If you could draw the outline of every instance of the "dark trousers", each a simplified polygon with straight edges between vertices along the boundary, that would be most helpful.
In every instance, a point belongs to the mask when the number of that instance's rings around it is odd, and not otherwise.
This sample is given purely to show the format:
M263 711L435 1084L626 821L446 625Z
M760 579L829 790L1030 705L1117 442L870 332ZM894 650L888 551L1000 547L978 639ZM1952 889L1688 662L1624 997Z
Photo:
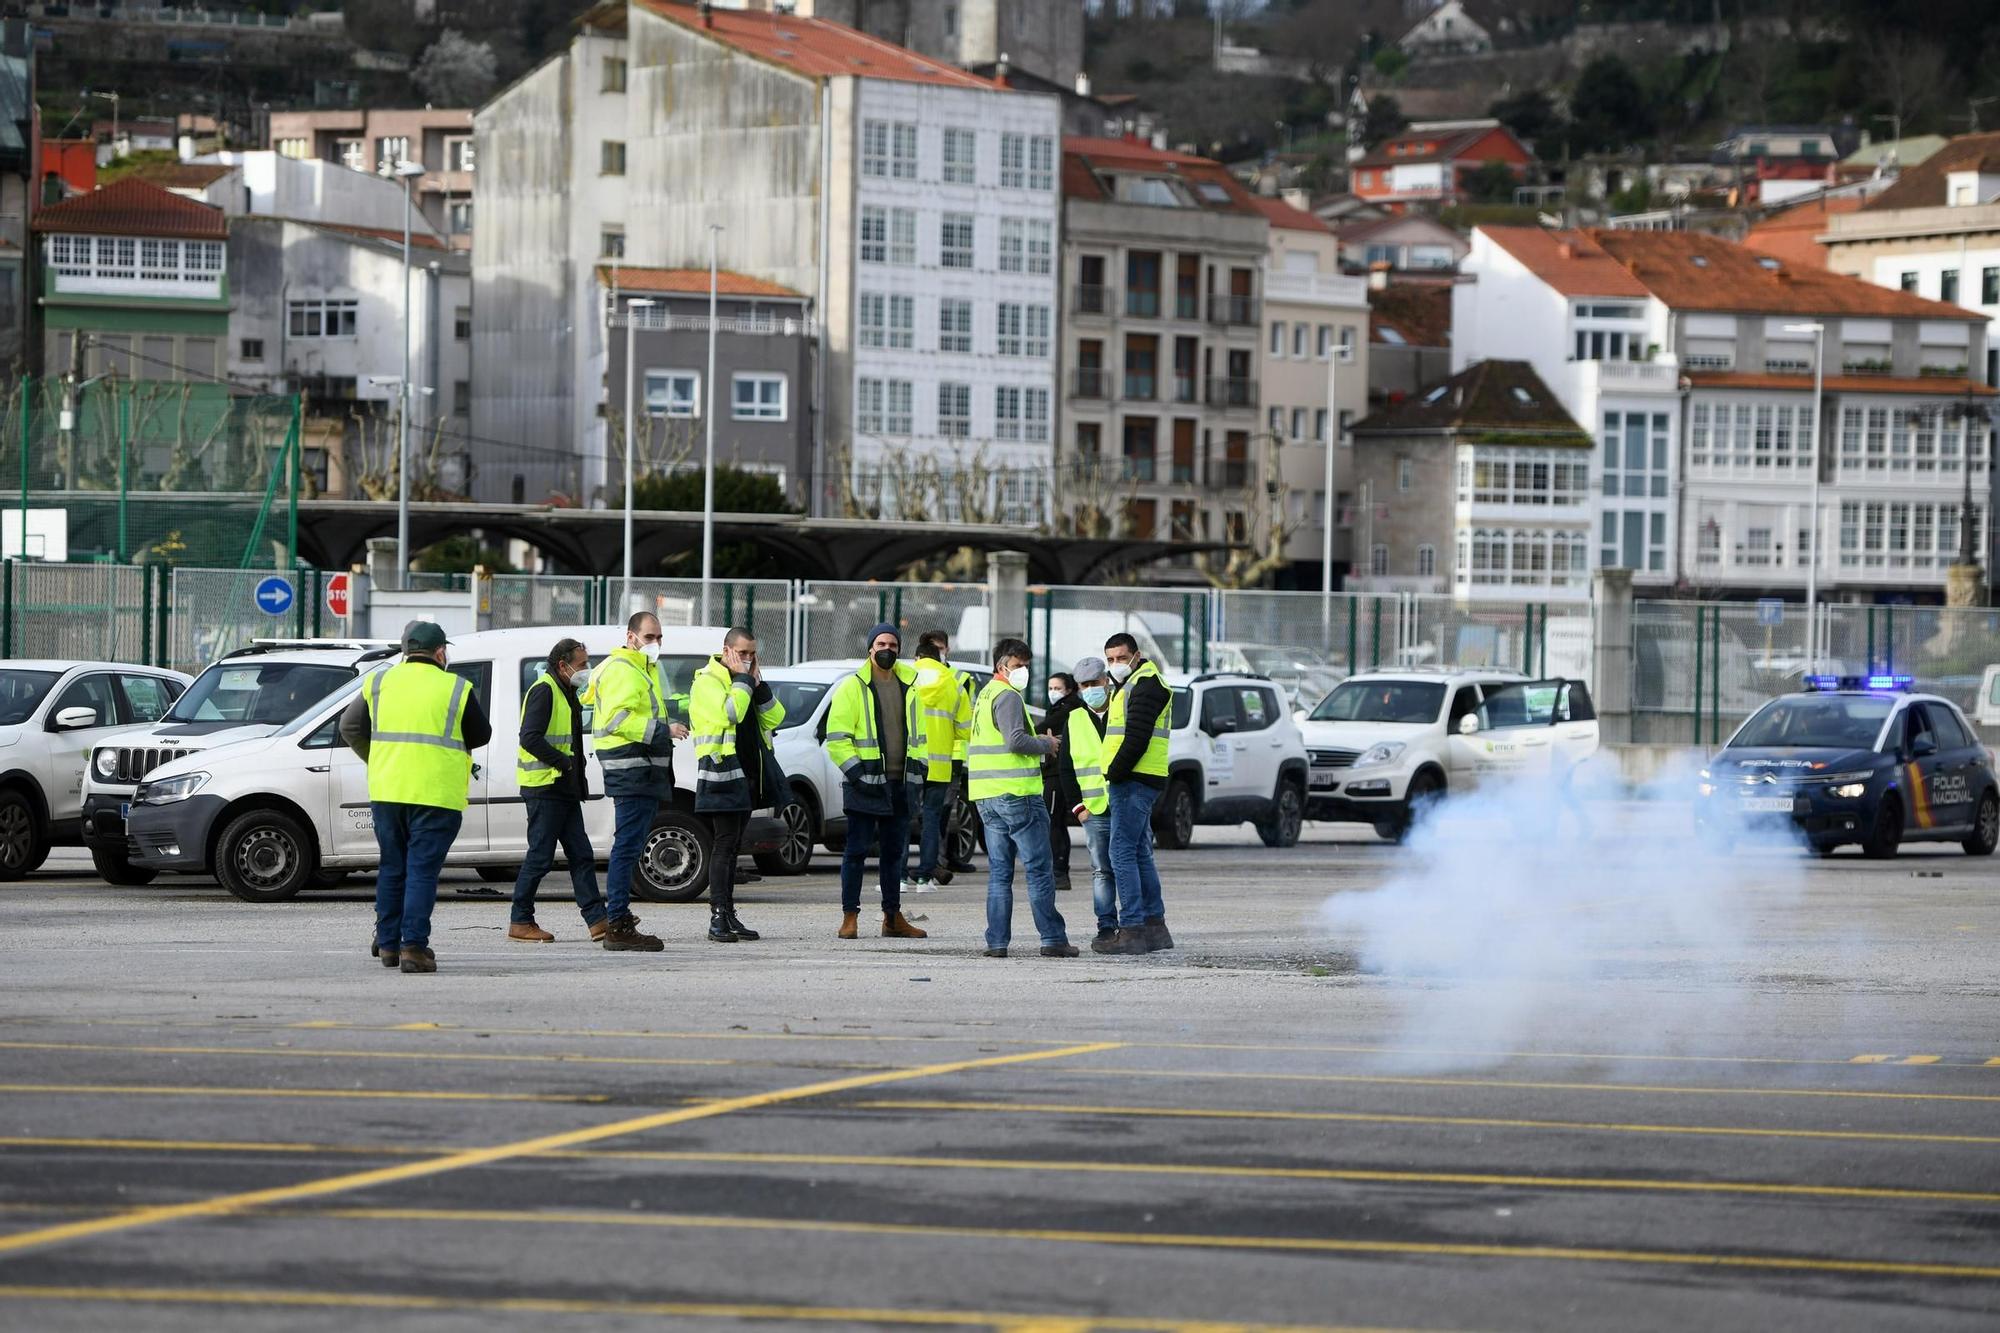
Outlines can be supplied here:
M1067 809L1056 809L1054 797L1046 796L1049 815L1049 841L1054 878L1060 882L1066 882L1070 875L1071 840L1069 833L1070 816Z
M658 799L652 796L621 796L614 797L615 820L613 845L609 855L606 882L607 912L610 919L615 921L631 915L630 904L634 876L648 840L659 805Z
M952 791L950 782L912 781L909 795L921 805L912 818L920 817L918 862L916 872L918 878L927 880L934 877L946 834L946 815Z
M401 803L375 802L371 804L373 824L380 855L376 894L376 944L383 952L399 952L403 948L427 947L439 876L445 858L464 820L461 811Z
M735 879L742 836L749 817L749 811L725 811L708 813L713 834L708 871L710 904L713 911L733 912Z
M606 918L606 906L599 889L593 849L588 836L582 801L560 796L533 796L524 798L527 817L528 848L514 888L511 919L515 924L535 921L535 897L540 884L551 869L559 845L566 859L574 897L586 923L592 925Z
M901 878L909 840L910 808L905 781L891 781L885 784L892 804L892 813L879 815L849 811L841 872L841 891L843 912L859 912L865 861L878 847L882 910L885 916L900 911Z

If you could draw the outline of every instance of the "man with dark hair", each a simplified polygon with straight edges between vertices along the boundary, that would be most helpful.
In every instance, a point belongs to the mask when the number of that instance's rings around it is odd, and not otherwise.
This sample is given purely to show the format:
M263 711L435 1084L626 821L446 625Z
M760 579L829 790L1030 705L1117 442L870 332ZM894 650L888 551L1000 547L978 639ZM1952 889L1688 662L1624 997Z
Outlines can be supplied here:
M372 951L384 965L413 975L437 972L429 938L438 880L444 859L459 832L468 803L473 752L491 741L491 727L467 678L448 672L448 640L440 625L416 620L407 625L401 641L404 661L375 672L340 716L341 737L366 766L373 827L380 855L376 892L376 930Z
M593 708L592 731L596 753L615 812L614 840L609 857L606 891L609 924L601 942L606 950L657 952L664 947L657 937L640 933L629 906L633 878L660 804L672 791L672 739L688 735L685 726L670 721L668 693L657 669L663 635L658 617L642 610L628 619L625 645L611 653L593 673L583 702Z
M907 721L907 696L917 679L915 669L900 660L900 630L886 622L875 625L867 636L867 656L856 670L837 682L823 724L822 742L827 758L843 775L842 800L848 823L841 870L842 919L837 938L857 939L862 880L869 852L878 852L883 937L926 938L927 932L911 924L901 910L901 874L907 857L910 810L905 774L911 759Z
M773 735L785 716L784 707L760 672L757 640L747 628L729 629L721 653L713 657L693 676L689 709L698 761L695 809L709 818L713 832L709 871L710 922L707 937L718 944L757 940L761 936L742 922L735 909L736 866L743 829L752 811L788 798L773 753Z
M1139 954L1176 947L1166 925L1162 892L1152 850L1151 824L1153 809L1167 784L1171 695L1156 665L1140 655L1135 637L1121 632L1106 640L1104 656L1110 677L1122 686L1109 703L1104 736L1104 771L1109 797L1110 851L1118 902L1118 930L1115 936L1093 940L1093 951L1107 954Z
M574 896L593 941L601 941L607 929L606 904L599 890L594 853L585 822L584 803L589 797L578 690L587 684L589 657L585 645L573 638L561 638L551 651L546 664L524 694L518 740L517 777L527 816L528 846L514 889L508 939L548 943L556 937L536 924L535 894L552 865L558 844L566 858Z
M1042 758L1062 750L1062 737L1038 737L1029 729L1023 693L1031 675L1032 649L1018 638L1003 639L994 647L994 674L975 703L968 755L969 794L978 806L986 833L989 864L985 957L1006 958L1010 944L1014 862L1018 856L1025 869L1030 907L1044 957L1077 957L1079 950L1067 941L1066 925L1057 908L1049 845L1049 817L1043 798Z
M911 762L906 766L912 815L920 819L918 866L903 886L908 893L924 894L951 878L950 870L940 871L939 857L945 834L945 817L955 778L955 756L971 725L972 703L960 687L956 675L942 659L950 644L943 630L925 630L917 640L916 678L908 695L908 734Z

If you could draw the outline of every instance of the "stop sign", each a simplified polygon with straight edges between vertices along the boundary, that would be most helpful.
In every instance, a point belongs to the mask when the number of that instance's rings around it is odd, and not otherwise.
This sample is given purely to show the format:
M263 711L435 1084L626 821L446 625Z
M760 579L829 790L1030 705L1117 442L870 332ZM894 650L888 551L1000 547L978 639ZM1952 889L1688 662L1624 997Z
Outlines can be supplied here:
M326 583L325 590L326 605L331 614L337 617L345 618L349 613L350 574L345 573L337 573L330 576Z

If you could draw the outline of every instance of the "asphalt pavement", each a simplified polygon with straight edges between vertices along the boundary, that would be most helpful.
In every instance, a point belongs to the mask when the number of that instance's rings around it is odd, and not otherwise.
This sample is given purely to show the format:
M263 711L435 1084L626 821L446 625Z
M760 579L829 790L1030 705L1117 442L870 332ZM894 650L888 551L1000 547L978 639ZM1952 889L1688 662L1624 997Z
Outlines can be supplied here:
M1009 959L983 958L984 871L906 904L931 939L839 941L834 863L739 891L760 943L708 944L703 905L640 907L664 954L610 954L589 945L563 882L545 884L539 911L556 944L506 941L506 903L457 895L478 881L451 875L435 921L436 976L389 973L368 957L369 884L259 908L196 879L110 889L72 852L0 893L0 1330L871 1328L1137 1329L1258 1325L1419 1329L1993 1329L2000 1306L2000 862L1927 847L1883 863L1756 846L1719 860L1695 854L1677 812L1617 806L1584 838L1476 819L1406 849L1316 826L1296 849L1266 850L1250 831L1202 829L1192 850L1159 856L1177 950L1143 958L1040 959L1023 894ZM1077 846L1077 889L1058 898L1078 944L1091 934L1085 850Z

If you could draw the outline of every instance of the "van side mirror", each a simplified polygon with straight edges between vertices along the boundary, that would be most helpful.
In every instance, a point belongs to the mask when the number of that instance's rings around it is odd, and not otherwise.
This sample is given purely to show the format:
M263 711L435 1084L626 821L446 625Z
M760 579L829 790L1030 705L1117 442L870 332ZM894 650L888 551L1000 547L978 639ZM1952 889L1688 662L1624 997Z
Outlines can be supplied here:
M1480 729L1479 719L1476 713L1469 713L1460 719L1457 729L1460 735L1469 737L1476 734Z
M59 710L53 719L55 730L69 730L93 727L97 725L97 712L93 707L79 706Z

